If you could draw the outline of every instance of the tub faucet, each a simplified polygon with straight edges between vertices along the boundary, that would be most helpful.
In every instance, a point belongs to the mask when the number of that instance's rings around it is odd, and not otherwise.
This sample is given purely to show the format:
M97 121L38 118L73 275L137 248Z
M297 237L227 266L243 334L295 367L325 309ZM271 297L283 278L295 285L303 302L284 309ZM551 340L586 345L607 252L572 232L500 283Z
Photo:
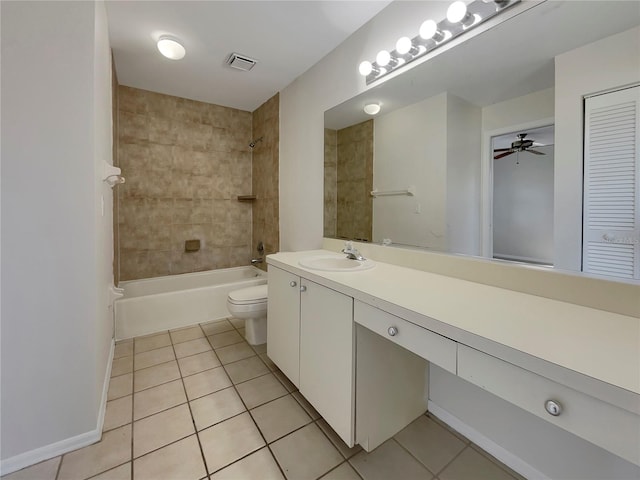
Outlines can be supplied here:
M366 260L362 255L353 245L351 241L349 241L345 243L345 248L341 251L346 254L348 259L363 261Z
M256 259L251 259L251 264L253 265L263 263L263 259L262 258L258 258Z

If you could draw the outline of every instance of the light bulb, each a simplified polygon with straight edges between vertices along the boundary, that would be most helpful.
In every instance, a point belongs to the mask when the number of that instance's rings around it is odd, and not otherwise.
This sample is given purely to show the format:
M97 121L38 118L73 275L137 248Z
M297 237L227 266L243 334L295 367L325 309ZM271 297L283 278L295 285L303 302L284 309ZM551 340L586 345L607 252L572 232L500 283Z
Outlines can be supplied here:
M380 112L381 106L377 103L372 103L364 106L364 112L370 115L374 115Z
M181 44L175 40L171 38L165 37L160 37L157 43L157 47L161 54L167 58L174 60L180 60L185 56L186 52L185 48Z
M364 61L360 63L359 68L359 73L363 76L367 76L373 71L373 67L370 61Z
M407 37L402 37L397 41L396 46L396 50L399 54L403 55L409 53L413 47L411 39Z
M436 22L430 19L422 23L419 30L419 34L421 38L426 40L433 38L437 31L438 30Z
M376 63L381 66L385 66L389 64L391 60L391 56L389 52L385 50L382 50L377 54L376 59Z
M464 19L467 13L467 9L466 4L462 1L456 1L450 5L447 11L447 20L452 23L457 23Z

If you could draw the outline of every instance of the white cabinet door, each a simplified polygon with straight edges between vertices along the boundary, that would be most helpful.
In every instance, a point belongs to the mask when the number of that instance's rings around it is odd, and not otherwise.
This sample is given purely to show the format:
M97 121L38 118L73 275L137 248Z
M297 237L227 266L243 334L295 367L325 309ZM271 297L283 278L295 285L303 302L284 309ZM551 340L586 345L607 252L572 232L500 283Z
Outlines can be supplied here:
M289 379L296 387L300 388L300 358L299 354L300 340L300 277L270 265L268 276L267 352L269 357Z
M347 296L302 278L303 290L300 295L300 391L349 447L354 445L354 388L354 328L352 319L353 299Z

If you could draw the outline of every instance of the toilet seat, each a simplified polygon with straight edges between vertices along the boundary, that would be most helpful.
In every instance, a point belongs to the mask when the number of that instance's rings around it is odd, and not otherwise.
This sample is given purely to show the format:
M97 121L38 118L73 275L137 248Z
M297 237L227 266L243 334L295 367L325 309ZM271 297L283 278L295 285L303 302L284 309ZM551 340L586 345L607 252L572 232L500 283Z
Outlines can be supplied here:
M229 303L236 305L252 305L266 303L267 301L267 284L266 284L235 290L229 293L228 298Z

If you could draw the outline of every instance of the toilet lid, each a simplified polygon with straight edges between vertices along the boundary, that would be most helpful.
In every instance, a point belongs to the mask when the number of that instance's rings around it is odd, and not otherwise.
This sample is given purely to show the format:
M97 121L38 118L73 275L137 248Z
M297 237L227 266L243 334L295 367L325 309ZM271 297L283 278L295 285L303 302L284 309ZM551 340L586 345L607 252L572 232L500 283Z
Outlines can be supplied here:
M257 303L266 301L267 297L267 284L260 285L246 288L233 291L229 293L229 300L234 303L239 304Z

